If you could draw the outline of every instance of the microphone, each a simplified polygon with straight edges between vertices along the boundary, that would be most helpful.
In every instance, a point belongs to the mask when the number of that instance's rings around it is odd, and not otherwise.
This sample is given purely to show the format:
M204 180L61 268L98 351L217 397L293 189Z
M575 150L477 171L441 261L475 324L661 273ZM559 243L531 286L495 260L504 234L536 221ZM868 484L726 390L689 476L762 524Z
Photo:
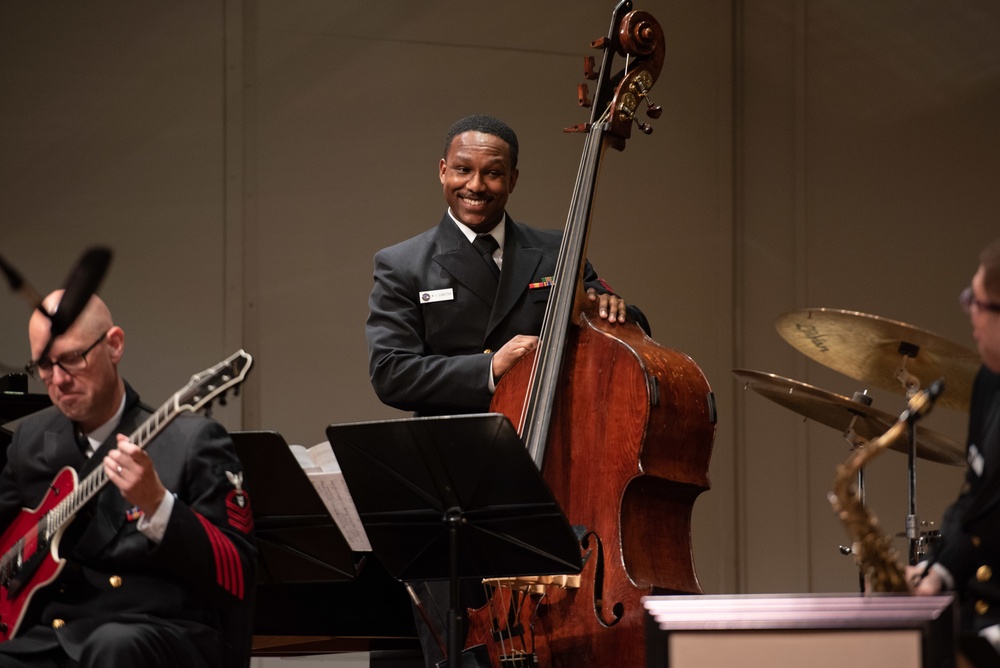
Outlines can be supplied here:
M50 314L42 304L42 299L14 268L0 257L0 269L6 277L13 291L21 293L31 305L50 320L50 337L38 359L47 356L56 338L66 332L75 321L99 286L111 261L111 251L103 247L95 247L86 251L69 275L63 285L64 293L55 312Z
M101 247L95 247L86 251L63 284L64 293L54 313L48 315L51 322L50 342L67 331L80 314L101 283L111 261L111 250ZM39 304L38 309L45 313L44 308ZM45 352L48 353L48 345Z

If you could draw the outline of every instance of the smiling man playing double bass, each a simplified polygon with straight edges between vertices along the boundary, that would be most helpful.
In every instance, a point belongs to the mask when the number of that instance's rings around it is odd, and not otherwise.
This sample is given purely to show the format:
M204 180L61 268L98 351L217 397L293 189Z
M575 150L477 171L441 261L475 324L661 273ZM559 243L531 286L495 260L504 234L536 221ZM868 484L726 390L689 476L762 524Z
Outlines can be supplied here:
M374 286L369 300L370 312L366 326L371 382L383 403L425 416L487 411L495 384L516 361L535 348L551 285L562 231L535 229L513 221L504 209L518 179L518 146L516 134L504 123L488 116L470 116L457 121L447 133L444 157L439 162L439 175L448 209L437 227L376 253L374 260ZM616 322L626 322L626 302L611 292L588 263L583 281L591 299L599 301L601 317ZM499 280L474 244L479 236L496 246L486 259L499 269ZM630 315L640 315L636 309L629 309Z
M518 141L513 129L493 117L477 115L460 119L448 131L438 173L448 208L437 227L376 253L374 260L374 286L369 300L370 312L366 325L371 382L378 396L385 404L423 416L487 412L497 382L517 361L537 347L563 231L535 229L514 221L504 209L518 179ZM584 272L584 285L590 300L598 302L599 316L615 324L634 318L649 331L641 312L610 291L588 262ZM443 638L449 599L445 582L426 604L439 634ZM440 648L426 636L422 638L426 662L431 667L443 656Z

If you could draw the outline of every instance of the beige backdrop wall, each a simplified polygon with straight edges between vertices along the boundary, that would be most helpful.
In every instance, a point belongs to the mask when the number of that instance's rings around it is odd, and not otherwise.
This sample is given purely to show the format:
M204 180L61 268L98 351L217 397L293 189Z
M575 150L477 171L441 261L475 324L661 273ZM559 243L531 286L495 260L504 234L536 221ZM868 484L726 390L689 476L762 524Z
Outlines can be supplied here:
M379 403L369 385L363 329L375 250L437 224L444 207L435 171L447 125L467 113L491 113L509 121L521 136L520 181L509 203L512 216L540 227L562 227L583 141L560 130L588 118L574 100L589 42L607 32L613 3L601 1L482 1L194 0L161 5L108 1L88 4L4 2L0 36L0 253L42 292L57 287L86 246L106 243L116 255L101 291L129 333L125 372L149 402L159 403L197 371L243 346L257 359L241 401L218 413L229 427L276 429L292 442L317 443L330 423L404 417ZM652 97L665 109L651 136L635 133L624 151L606 155L588 256L612 285L649 315L655 340L690 354L706 372L718 399L719 427L711 465L712 490L701 496L694 511L695 558L703 587L709 593L849 591L857 587L855 570L836 548L847 540L825 501L835 467L849 452L840 436L737 386L732 368L768 371L848 396L865 385L807 360L776 335L773 320L786 311L811 307L851 309L896 319L972 346L956 297L974 271L977 250L997 233L1000 87L1000 12L991 0L948 3L650 1L636 5L661 21L667 37L665 66ZM900 530L907 509L905 456L887 452L868 472L869 501L891 531ZM13 368L24 362L27 303L7 291L0 295L0 363ZM918 466L919 515L934 521L957 489L960 469L921 462ZM957 443L963 439L963 415L942 408L928 422ZM877 407L894 415L903 409L903 397L873 389Z

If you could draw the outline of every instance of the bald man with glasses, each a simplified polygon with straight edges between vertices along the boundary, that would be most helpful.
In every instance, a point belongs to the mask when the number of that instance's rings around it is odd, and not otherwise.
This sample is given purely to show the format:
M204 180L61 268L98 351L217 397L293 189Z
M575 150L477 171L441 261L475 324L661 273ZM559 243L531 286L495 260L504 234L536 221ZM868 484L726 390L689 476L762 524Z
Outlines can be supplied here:
M142 448L128 440L154 413L117 371L125 349L125 335L102 300L94 295L70 329L50 343L51 323L46 313L55 313L63 293L50 294L30 318L28 330L32 361L26 369L44 384L53 405L22 420L8 448L8 463L0 475L0 525L5 546L12 545L24 517L23 512L49 502L57 475L66 467L76 470L79 481L101 467L107 481L53 542L65 564L48 584L21 575L30 584L13 595L28 599L16 619L0 619L4 640L0 645L0 666L7 668L40 667L63 668L175 668L244 667L249 659L250 621L256 551L248 496L241 484L242 469L229 435L220 424L202 416L183 412ZM0 576L6 595L17 588L8 562Z

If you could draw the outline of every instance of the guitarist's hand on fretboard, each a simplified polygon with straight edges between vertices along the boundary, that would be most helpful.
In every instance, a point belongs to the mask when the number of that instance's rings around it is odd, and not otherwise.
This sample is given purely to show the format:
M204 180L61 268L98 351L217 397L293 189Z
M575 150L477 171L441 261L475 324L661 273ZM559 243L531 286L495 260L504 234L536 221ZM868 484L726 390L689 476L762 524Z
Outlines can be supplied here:
M167 491L156 472L152 459L145 450L130 442L125 434L118 434L118 448L110 451L104 459L104 471L110 481L121 491L122 495L127 501L140 509L148 518L153 515L162 501Z

